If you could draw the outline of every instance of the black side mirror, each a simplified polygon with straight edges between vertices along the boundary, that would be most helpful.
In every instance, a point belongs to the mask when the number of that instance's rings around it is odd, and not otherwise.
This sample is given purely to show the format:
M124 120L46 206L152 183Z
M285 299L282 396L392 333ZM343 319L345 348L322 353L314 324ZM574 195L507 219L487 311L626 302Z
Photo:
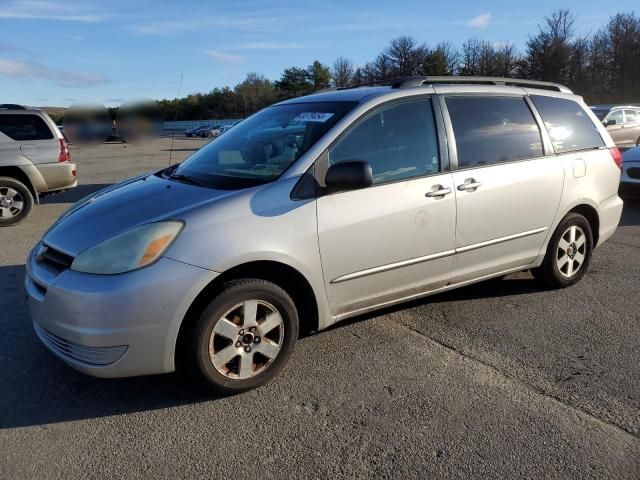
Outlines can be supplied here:
M372 169L368 162L359 160L352 160L339 163L331 166L328 170L325 179L326 186L329 193L366 188L372 185L373 182Z
M605 122L604 123L605 127L606 126L616 125L617 124L617 120L613 119L610 119Z

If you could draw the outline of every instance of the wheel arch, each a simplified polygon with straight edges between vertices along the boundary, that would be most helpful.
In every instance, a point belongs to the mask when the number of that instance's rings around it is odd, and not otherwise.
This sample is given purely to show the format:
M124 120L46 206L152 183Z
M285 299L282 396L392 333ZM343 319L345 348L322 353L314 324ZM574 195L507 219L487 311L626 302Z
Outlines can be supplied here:
M0 166L0 177L9 177L19 181L25 185L29 190L33 197L35 203L39 203L39 197L38 193L29 177L20 167L16 166Z
M300 333L306 335L319 329L319 315L318 300L310 282L299 270L282 262L271 260L257 260L236 265L224 271L203 288L191 303L180 325L176 341L174 355L174 365L178 368L185 342L186 334L197 319L199 315L221 288L223 284L231 280L245 278L257 278L271 282L283 288L292 298L299 313L305 312L305 315L299 314L300 326Z
M580 203L570 209L567 213L577 213L585 217L589 223L591 227L593 238L593 249L597 246L599 238L600 219L597 210L592 205L585 203Z

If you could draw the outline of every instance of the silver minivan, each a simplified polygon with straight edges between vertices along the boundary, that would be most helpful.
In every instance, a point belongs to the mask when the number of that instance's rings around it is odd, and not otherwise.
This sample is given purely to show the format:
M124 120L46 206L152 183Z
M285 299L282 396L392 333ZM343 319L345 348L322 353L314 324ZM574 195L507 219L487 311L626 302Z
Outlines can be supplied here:
M0 227L14 225L28 216L34 204L38 202L41 195L73 188L77 185L76 165L70 162L70 154L66 140L56 125L45 111L32 109L13 104L1 104L0 109Z
M52 352L74 368L95 376L118 377L186 370L220 393L240 392L267 382L283 368L301 331L318 331L350 316L526 269L547 287L567 287L579 281L587 271L593 250L615 233L623 203L617 195L621 158L605 128L579 97L560 84L489 78L423 77L406 79L392 86L343 89L285 101L258 112L178 165L122 182L78 202L51 227L29 255L25 282L35 333Z

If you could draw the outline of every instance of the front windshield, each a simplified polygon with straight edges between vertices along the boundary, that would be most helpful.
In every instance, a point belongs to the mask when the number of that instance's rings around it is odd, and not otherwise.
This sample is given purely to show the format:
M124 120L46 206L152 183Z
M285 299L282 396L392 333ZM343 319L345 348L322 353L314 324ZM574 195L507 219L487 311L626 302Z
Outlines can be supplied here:
M195 183L213 188L229 189L242 188L273 181L295 162L325 133L348 112L355 106L355 102L312 102L271 106L245 120L195 153L176 168L170 176L177 178L187 178Z
M593 113L597 116L598 119L603 120L607 113L608 113L609 109L597 108L593 107L592 109Z

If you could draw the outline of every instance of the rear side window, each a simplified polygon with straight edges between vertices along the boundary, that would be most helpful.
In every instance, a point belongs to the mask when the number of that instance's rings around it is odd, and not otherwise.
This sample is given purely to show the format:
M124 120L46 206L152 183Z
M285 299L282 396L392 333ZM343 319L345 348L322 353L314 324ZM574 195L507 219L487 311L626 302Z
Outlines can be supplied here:
M0 131L15 141L28 141L54 139L53 134L43 119L36 115L23 114L17 115L8 114L6 115L0 115Z
M537 124L523 97L475 96L450 96L446 101L454 132L458 158L458 167L464 168L539 157L543 155L541 135Z
M438 142L433 112L430 100L422 99L387 106L375 111L354 127L329 150L329 165L350 160L365 160L372 166L374 184L422 176L439 171Z
M581 150L595 149L605 146L604 142L592 120L578 103L567 99L533 95L531 98L539 112L549 133L556 153L563 153Z
M635 123L640 122L640 114L638 111L632 110L625 110L625 113L626 123Z

